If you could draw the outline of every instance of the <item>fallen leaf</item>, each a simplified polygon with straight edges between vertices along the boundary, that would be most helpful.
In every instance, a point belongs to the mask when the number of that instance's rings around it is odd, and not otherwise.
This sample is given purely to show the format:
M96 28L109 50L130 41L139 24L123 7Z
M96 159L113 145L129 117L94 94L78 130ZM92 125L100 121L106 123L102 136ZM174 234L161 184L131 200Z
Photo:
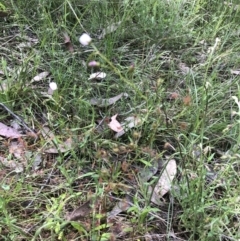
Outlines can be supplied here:
M240 75L240 70L230 70L230 73L236 75Z
M38 75L33 78L31 82L37 82L42 80L48 76L49 74L49 72L45 71L38 74Z
M8 138L18 138L22 137L22 133L21 135L16 129L9 127L2 123L0 123L0 135Z
M116 133L114 137L117 138L121 136L127 131L132 128L137 126L137 125L141 123L141 119L139 117L135 116L132 116L125 118L124 122L121 125L123 126L123 130L119 131L117 134Z
M176 161L173 159L169 159L171 160L168 160L166 165L157 183L154 188L154 194L155 194L160 198L164 196L171 188L172 184L172 182L177 172L177 168ZM156 200L151 200L154 201Z
M191 69L184 63L180 63L179 62L178 67L182 72L182 73L187 74L189 73Z
M119 22L111 24L111 25L104 29L103 30L99 37L97 38L101 39L105 37L106 35L111 33L117 30L118 27L120 26L121 22L120 20Z
M106 73L102 72L98 72L91 74L89 78L87 79L90 80L95 79L99 79L100 80L105 78L106 77Z
M25 147L22 141L11 141L9 147L9 153L13 154L15 158L22 160L24 158L25 148Z
M126 118L125 119L125 120L123 124L122 124L124 127L124 129L130 129L136 126L141 123L141 119L139 117L135 116L131 116Z
M19 44L15 47L22 49L23 48L31 48L33 45L33 43L29 42L24 42Z
M123 97L121 96L128 97L128 94L126 93L122 93L114 97L107 99L100 99L92 98L90 101L91 104L94 105L98 106L99 107L106 107L113 104L121 98Z
M75 221L87 216L91 211L92 209L91 205L92 203L90 199L89 201L88 201L81 206L76 209L71 213L67 215L66 214L66 219L69 221Z
M116 118L118 114L117 114L113 116L112 115L110 123L108 125L110 128L111 129L116 132L120 132L124 130L123 129L121 125L116 119Z
M109 219L108 222L110 225L109 230L111 233L111 234L110 238L103 240L112 240L110 241L119 240L126 240L126 235L133 232L133 228L131 223L124 217L117 216L112 219Z
M15 120L11 121L11 124L10 124L12 128L14 128L16 130L21 130L21 126L20 126L19 122L18 122Z
M66 47L69 52L73 53L74 51L73 45L69 36L67 33L62 34L64 35L64 43Z
M57 143L57 148L55 147L44 150L45 153L58 154L59 152L62 153L66 152L72 149L72 138L68 138L64 143L58 144Z
M107 213L108 219L114 218L115 217L120 213L128 210L132 205L132 198L128 195L126 195L126 197L118 202L116 204L111 211Z
M158 160L156 157L150 164L150 166L147 166L142 169L138 174L139 175L139 179L141 182L142 183L146 182L156 174L158 170L159 166Z
M38 153L39 154L37 154L33 157L32 168L34 171L37 171L40 167L41 162L42 164L42 155Z
M16 172L14 173L19 173L23 172L24 168L23 165L14 160L9 160L6 158L4 158L0 156L0 161L1 165L6 167L7 168L11 169L9 170Z

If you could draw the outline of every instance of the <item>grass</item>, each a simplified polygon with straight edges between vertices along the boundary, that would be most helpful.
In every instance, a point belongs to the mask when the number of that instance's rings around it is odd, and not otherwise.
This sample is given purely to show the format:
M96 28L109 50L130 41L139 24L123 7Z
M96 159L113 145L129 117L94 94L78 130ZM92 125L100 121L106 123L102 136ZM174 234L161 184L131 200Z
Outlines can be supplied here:
M11 147L13 140L1 139L0 157L23 165L23 170L17 171L15 167L0 164L0 240L189 240L227 241L240 239L239 223L240 219L239 202L240 198L239 159L240 132L239 125L240 107L238 101L240 97L239 72L232 74L232 70L239 70L239 32L240 8L236 1L179 0L175 1L159 1L155 0L141 1L76 1L72 0L38 1L34 0L10 1L1 0L0 5L1 60L0 67L0 81L6 85L0 94L0 102L25 121L27 125L38 133L38 139L26 136L17 141L17 150ZM169 156L177 161L177 174L170 190L161 198L159 206L153 203L147 188L154 183L154 177L146 181L140 179L138 173L152 165L166 161ZM100 133L96 129L97 124L108 120L117 113L119 122L130 116L141 118L141 123L116 139L113 132L105 127ZM110 98L124 92L130 95L107 107L98 107L91 104L91 98ZM93 40L89 46L82 47L78 40L83 32L89 33ZM103 81L88 80L90 74L98 70L106 72L107 76ZM1 109L0 121L8 126L14 118L5 109ZM43 95L51 81L57 82L58 88L50 98ZM64 43L64 33L68 33L75 51L70 53ZM46 70L51 74L40 82L32 82L33 77ZM99 39L102 30L119 22L118 28ZM121 212L112 219L107 216L121 200ZM88 61L97 60L102 66L98 69L87 67ZM69 148L63 152L62 145L68 138L72 141ZM47 126L53 137L46 137L43 132ZM159 177L163 170L158 164L158 172L151 176ZM56 153L46 153L48 147L55 148ZM73 210L79 215L69 218ZM17 158L15 153L20 150L22 155ZM24 43L32 46L22 47Z

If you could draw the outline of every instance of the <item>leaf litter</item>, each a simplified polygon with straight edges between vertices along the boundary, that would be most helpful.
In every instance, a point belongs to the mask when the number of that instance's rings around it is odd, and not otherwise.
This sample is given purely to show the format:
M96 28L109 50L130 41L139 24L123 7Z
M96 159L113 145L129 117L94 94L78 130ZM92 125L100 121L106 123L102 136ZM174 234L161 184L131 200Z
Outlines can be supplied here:
M8 160L8 159L1 156L0 157L0 162L1 166L3 166L10 169L12 171L16 173L20 173L23 172L24 168L22 163L18 163L18 161L16 160Z
M234 75L240 75L240 70L230 70L230 73Z
M110 123L108 125L110 128L111 129L116 132L120 132L123 131L123 127L121 125L117 120L117 118L116 120L118 114L117 114L113 116L112 115Z
M91 204L92 206L92 202L93 201L89 200L82 205L74 210L70 213L65 216L65 218L69 221L75 221L83 218L89 215L92 210Z
M106 77L106 73L102 72L95 72L97 73L92 73L88 79L89 80L97 79L98 80L104 79Z
M38 82L46 78L50 73L46 71L42 72L37 75L32 79L31 83L36 82Z
M56 145L56 147L48 148L44 150L45 153L54 154L63 153L68 151L72 149L73 143L73 142L72 138L68 138L67 140L62 143Z
M63 34L64 38L64 43L66 47L69 52L73 53L74 51L73 45L69 36L67 33L65 33Z
M20 132L13 128L6 125L2 123L0 123L0 135L6 137L6 138L10 138L14 139L19 138L23 136Z
M122 93L114 97L108 99L94 98L91 99L90 102L92 105L95 105L99 107L106 107L114 104L120 99L123 97L128 97L128 94L126 93Z
M173 159L169 159L171 160L167 160L167 163L161 173L161 175L156 184L153 190L153 194L154 194L151 199L151 201L157 204L159 204L159 199L169 192L172 186L172 182L177 172L177 168L176 161Z
M126 132L132 128L137 126L141 124L142 123L142 119L141 121L140 117L136 116L130 116L126 118L125 118L124 122L121 124L123 127L123 129L117 133L115 134L114 138L117 138L121 136Z
M132 205L132 199L130 195L126 195L126 197L117 202L111 211L107 213L108 219L111 219L115 217L120 213L128 210Z

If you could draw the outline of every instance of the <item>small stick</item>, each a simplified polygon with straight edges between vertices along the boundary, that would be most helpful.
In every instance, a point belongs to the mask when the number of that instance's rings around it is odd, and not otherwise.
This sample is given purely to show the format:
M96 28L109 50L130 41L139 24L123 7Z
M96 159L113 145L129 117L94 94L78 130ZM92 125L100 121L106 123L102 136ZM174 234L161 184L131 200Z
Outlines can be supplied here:
M9 108L2 103L0 103L0 107L1 106L8 112L16 119L23 125L25 129L32 133L36 134L35 131L28 127L26 123L25 123L23 119L22 119L11 111Z

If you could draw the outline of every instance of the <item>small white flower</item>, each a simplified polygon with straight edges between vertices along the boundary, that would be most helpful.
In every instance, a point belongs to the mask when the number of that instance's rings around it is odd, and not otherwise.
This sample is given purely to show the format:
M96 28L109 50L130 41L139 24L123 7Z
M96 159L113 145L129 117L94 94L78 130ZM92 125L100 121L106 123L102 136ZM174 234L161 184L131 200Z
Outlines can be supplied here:
M100 79L98 80L103 79L106 77L106 73L102 72L97 72L92 74L91 74L89 78L87 79L89 80L96 79Z
M79 41L83 46L85 46L89 45L92 39L91 38L88 34L84 33L80 36Z
M51 95L52 95L55 90L57 90L57 84L55 82L51 82L49 85L48 94Z

